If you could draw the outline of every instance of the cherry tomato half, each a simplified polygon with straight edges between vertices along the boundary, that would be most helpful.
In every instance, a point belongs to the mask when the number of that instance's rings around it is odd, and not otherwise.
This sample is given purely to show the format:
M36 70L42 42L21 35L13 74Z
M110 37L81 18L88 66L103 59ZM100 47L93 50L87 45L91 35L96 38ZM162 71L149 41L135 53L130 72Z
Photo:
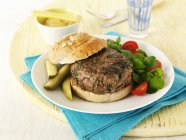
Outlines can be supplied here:
M122 46L122 48L125 50L129 50L133 52L137 52L136 51L138 48L138 44L134 41L129 41L125 42Z
M132 90L131 93L134 95L142 96L146 93L147 89L147 85L148 86L146 81L145 81L141 83Z
M151 71L157 68L162 68L162 65L160 61L158 60L156 60L156 65L153 67L147 69L147 71Z

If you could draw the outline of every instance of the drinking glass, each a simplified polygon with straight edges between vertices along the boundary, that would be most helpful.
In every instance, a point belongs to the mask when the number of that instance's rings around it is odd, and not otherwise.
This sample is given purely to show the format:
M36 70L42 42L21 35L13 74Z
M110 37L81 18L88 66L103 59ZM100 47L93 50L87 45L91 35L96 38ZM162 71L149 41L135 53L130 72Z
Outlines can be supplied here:
M128 20L130 31L130 36L134 37L135 38L144 38L144 37L148 36L148 30L150 22L151 13L152 5L153 0L127 0L128 6Z

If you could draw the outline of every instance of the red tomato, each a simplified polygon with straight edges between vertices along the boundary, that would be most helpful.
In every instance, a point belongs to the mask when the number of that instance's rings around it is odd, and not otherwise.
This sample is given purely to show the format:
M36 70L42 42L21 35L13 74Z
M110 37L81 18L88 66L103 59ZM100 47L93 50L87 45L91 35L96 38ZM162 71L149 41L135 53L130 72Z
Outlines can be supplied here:
M147 71L151 71L157 68L162 68L162 65L160 61L158 60L156 60L156 65L153 67L147 69Z
M137 52L136 51L138 48L138 44L134 41L128 41L124 43L122 47L124 50L129 50L133 52Z
M145 94L147 90L147 86L148 86L146 81L145 81L141 83L137 86L130 92L134 95L136 95L141 96Z

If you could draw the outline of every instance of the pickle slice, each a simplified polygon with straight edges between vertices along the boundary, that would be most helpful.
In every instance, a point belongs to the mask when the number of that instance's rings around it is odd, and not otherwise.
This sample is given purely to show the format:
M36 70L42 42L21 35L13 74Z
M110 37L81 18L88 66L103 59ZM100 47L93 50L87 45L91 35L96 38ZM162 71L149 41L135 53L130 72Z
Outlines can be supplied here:
M71 77L67 76L62 83L62 90L64 94L67 98L67 99L72 100L73 98L72 99L72 94L70 82L70 78Z
M80 20L80 16L79 16L74 13L65 11L66 12L61 13L57 13L49 11L33 11L33 16L37 17L50 18L58 19L63 20L71 21L75 22L79 22Z
M45 62L46 69L48 77L49 78L51 78L57 75L57 66L51 62L49 61L51 60L46 59Z
M57 73L58 74L54 77L50 79L49 80L45 85L44 87L48 90L52 90L56 88L61 84L65 77L69 74L70 70L70 66L71 65L67 64L63 66L62 66Z

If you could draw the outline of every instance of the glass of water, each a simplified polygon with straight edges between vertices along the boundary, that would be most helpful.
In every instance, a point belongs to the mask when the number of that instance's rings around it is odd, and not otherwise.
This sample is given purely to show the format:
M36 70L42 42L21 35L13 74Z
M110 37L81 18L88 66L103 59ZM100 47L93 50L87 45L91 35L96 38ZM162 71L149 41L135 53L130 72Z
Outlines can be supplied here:
M150 22L151 13L152 5L153 0L127 0L128 6L128 20L130 31L130 36L134 37L135 38L144 38L144 37L148 36L148 30Z

